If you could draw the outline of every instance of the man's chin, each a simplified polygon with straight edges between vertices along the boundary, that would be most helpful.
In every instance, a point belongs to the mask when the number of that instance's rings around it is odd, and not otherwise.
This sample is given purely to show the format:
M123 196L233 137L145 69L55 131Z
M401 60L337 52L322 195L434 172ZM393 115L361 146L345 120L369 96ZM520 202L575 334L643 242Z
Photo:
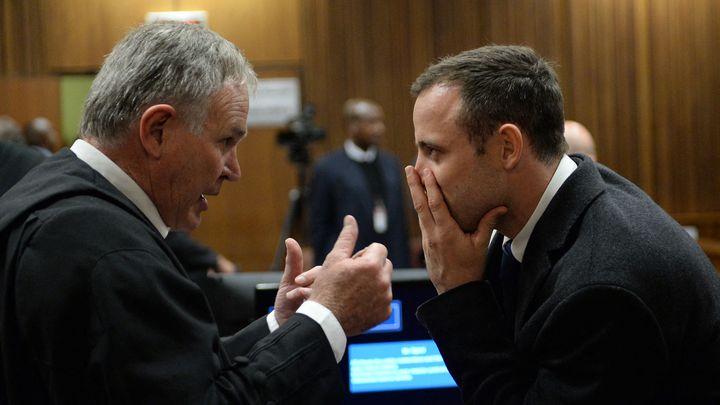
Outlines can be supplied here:
M183 221L178 224L177 225L176 229L186 232L190 232L193 231L199 227L201 223L201 217L198 213L197 215L191 215Z

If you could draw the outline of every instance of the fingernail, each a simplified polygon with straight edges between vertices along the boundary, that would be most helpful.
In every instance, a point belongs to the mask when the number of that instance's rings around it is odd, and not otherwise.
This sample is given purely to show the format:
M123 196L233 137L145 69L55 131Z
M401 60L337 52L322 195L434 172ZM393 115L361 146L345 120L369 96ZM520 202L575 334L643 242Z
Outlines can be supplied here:
M406 166L405 169L406 176L410 176L411 172L411 166Z
M343 225L345 226L349 226L351 223L350 216L348 215L344 217Z
M296 281L298 284L302 284L306 283L307 280L305 276L303 275L298 275L300 276L296 277Z

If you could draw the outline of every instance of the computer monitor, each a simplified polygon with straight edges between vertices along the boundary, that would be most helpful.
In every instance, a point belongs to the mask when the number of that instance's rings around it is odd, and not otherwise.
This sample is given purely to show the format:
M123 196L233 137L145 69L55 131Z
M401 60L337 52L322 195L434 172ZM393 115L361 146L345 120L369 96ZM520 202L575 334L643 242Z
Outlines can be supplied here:
M436 293L424 270L396 270L393 274L392 286L393 291L392 314L389 319L364 333L349 339L345 356L339 364L346 392L343 404L422 404L429 403L462 404L461 394L449 373L437 348L426 330L415 318L415 309ZM261 283L256 286L256 308L258 316L266 314L273 305L278 283Z

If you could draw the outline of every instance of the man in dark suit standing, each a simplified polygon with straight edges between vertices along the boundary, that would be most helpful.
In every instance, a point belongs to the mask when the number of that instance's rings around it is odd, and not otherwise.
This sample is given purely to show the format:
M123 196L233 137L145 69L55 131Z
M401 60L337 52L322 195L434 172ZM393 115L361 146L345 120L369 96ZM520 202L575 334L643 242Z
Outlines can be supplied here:
M346 340L390 316L390 265L383 245L375 244L351 258L357 236L357 224L349 215L337 242L321 267L315 269L312 288L297 288L302 278L302 254L298 243L288 238L285 269L273 312L230 337L221 339L204 295L190 279L164 240L170 229L191 230L199 225L201 213L209 208L205 196L218 194L224 181L236 181L241 175L235 149L247 133L248 93L256 78L250 65L233 44L201 26L179 23L151 23L132 31L112 50L94 81L84 107L79 140L36 167L0 200L0 404L75 404L336 403L342 391L337 363L343 355Z
M416 99L413 116L418 154L416 165L405 170L420 222L428 273L439 294L418 308L418 316L433 336L467 403L718 403L720 399L720 279L706 256L684 230L635 185L584 155L567 156L563 132L563 99L554 70L528 47L488 46L445 58L422 73L411 87ZM488 248L493 228L497 230Z
M347 139L342 149L331 152L316 163L310 189L310 232L316 263L320 263L330 250L342 227L344 215L353 215L357 220L359 227L358 248L373 242L383 243L388 249L388 256L396 268L409 267L409 259L405 205L403 201L402 169L398 160L390 154L379 149L378 145L385 133L384 115L381 107L372 100L356 98L345 101L343 112Z

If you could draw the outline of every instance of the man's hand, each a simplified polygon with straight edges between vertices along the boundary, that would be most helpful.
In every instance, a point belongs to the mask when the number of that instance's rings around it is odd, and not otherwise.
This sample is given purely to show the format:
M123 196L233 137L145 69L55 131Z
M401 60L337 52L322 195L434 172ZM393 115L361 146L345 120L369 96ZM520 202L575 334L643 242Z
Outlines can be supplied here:
M352 256L358 233L357 223L352 216L345 216L344 226L332 250L326 258L322 266L317 266L296 278L296 284L302 286L289 293L289 299L304 297L322 304L332 312L342 326L347 336L354 336L387 319L391 315L390 303L392 298L391 283L392 264L387 258L387 249L383 245L374 243Z
M429 169L425 169L421 176L412 166L407 166L405 170L414 206L419 219L427 270L430 278L439 294L466 283L483 279L485 260L490 237L498 218L507 212L507 208L503 206L494 208L485 214L479 222L475 231L470 234L464 233L450 213L440 189L433 174Z
M294 280L298 275L302 273L303 263L302 251L298 243L292 238L285 239L286 253L285 268L280 283L274 306L275 316L279 325L281 325L291 317L297 310L303 301L302 295L287 294L299 287Z

